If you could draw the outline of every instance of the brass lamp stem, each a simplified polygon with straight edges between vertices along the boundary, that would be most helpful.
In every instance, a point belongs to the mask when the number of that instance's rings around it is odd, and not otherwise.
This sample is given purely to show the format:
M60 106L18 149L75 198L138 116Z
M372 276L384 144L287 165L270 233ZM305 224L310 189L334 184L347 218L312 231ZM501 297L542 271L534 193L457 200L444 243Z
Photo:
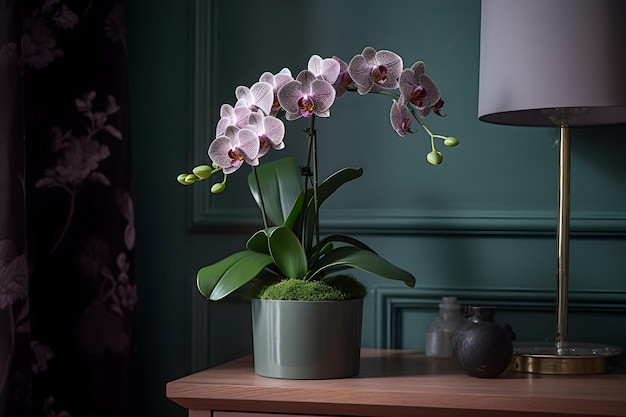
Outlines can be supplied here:
M559 169L559 190L558 213L557 238L558 261L557 294L557 318L556 349L558 354L563 354L567 344L568 290L569 248L570 206L570 132L569 127L564 121L560 126Z

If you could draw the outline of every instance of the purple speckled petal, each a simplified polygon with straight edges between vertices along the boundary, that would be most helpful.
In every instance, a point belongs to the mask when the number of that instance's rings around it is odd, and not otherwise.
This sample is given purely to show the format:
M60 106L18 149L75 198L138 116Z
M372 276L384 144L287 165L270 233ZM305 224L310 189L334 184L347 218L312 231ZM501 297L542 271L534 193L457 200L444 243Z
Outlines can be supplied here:
M311 89L314 105L313 111L317 115L323 117L329 117L329 110L335 100L335 91L331 84L323 80L314 80L311 85Z
M336 56L333 56L333 59L339 63L339 73L336 81L332 84L336 91L336 98L343 96L347 91L347 87L353 82L348 72L348 64L340 58Z
M392 126L398 135L402 137L411 132L410 128L411 122L410 116L407 107L401 105L393 99L393 101L390 112L390 121Z
M376 55L377 51L374 48L370 47L365 47L362 52L361 55L366 59L367 63L369 66L376 65Z
M393 89L398 87L398 79L403 69L403 62L401 57L393 52L385 50L381 50L376 53L376 60L378 64L385 67L387 71L387 79L385 83L379 84L382 88L389 89Z
M308 66L308 70L312 72L317 78L322 79L332 84L334 82L335 82L339 73L339 63L335 60L331 58L322 59L319 55L314 55L309 59Z
M210 145L208 149L208 154L210 158L214 163L223 168L230 167L231 165L231 159L228 155L231 148L231 144L230 139L226 136L223 135L216 138Z
M439 89L433 80L426 74L422 74L420 77L420 83L422 87L426 90L427 94L423 101L423 107L428 108L434 106L438 102L441 97L441 94Z
M411 94L417 82L415 78L415 71L412 69L404 69L400 75L399 80L399 89L400 95L399 104L402 106L406 105L409 102Z
M351 78L357 84L359 95L367 94L371 89L374 84L371 75L371 65L369 65L366 59L363 55L355 55L351 60L348 67L348 71Z
M236 87L235 95L238 100L235 107L246 107L253 110L259 109L266 114L270 112L274 97L273 94L273 85L266 82L257 82L250 88L243 86Z
M244 156L246 162L251 165L258 165L258 159L256 159L258 154L260 145L257 133L249 129L241 129L237 134L237 138L239 143L238 148Z
M301 82L302 86L301 90L303 94L311 94L311 85L313 81L317 80L315 74L307 70L303 70L297 75L296 80Z
M283 141L285 134L285 127L283 122L279 119L274 117L269 116L264 118L263 122L264 124L264 132L268 140L271 142L274 147L282 145L284 147Z
M298 100L303 96L302 89L302 84L299 80L295 80L286 83L278 92L278 99L282 108L288 113L299 113ZM287 120L293 120L292 118Z
M418 77L426 72L425 63L422 61L416 61L411 67L411 68L415 73L417 77Z

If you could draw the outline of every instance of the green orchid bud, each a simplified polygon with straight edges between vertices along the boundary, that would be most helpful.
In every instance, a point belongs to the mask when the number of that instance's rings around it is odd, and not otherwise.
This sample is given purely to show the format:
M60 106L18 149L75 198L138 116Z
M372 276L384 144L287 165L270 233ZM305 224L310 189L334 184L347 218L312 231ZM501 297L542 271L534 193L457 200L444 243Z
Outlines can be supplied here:
M214 162L213 161L212 166L213 170L216 170L220 168L220 166Z
M440 165L442 162L443 156L441 152L434 150L427 154L427 161L433 165Z
M180 174L177 176L177 180L180 184L184 185L188 185L187 181L186 183L186 177L189 175L187 174Z
M225 189L225 184L220 182L221 183L215 183L211 188L211 193L213 193L215 194L223 192Z
M450 136L451 137L447 137L444 141L444 145L448 147L453 147L458 145L459 143L458 139L454 137Z
M184 180L186 185L192 184L194 183L199 179L193 174L187 174Z
M206 165L201 165L199 166L198 166L193 169L193 173L199 178L203 180L209 178L213 172L213 170L210 166Z

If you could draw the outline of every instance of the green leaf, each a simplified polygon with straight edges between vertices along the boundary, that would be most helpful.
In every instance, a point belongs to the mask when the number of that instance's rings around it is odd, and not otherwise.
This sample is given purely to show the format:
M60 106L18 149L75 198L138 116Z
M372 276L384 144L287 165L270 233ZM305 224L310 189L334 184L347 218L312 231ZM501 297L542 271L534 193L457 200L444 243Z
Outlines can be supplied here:
M270 252L275 264L285 276L287 278L293 278L300 279L304 278L307 272L307 261L306 254L301 246L298 238L290 229L283 227L278 227L271 230L269 234L268 241Z
M224 259L214 264L201 268L197 274L197 287L201 294L213 301L219 300L241 287L256 277L264 268L273 263L272 258L268 255L251 251L242 251L231 255Z
M251 192L258 205L262 210L264 206L268 220L274 225L283 225L288 217L301 192L302 184L297 168L293 159L288 157L267 163L262 164L254 168L253 172L248 175L248 184ZM260 185L260 191L256 181L257 177ZM262 207L261 199L264 202Z
M266 230L263 229L258 231L251 237L249 239L246 244L246 249L256 252L262 253L270 255L270 252L268 244L268 236L272 229L276 228L278 226L274 226Z
M353 237L347 235L333 234L335 235L330 235L322 239L321 240L318 246L324 247L333 242L341 242L349 245L358 247L375 253L374 250L364 243Z
M313 279L319 277L322 273L348 268L346 267L355 268L385 278L404 281L407 286L413 287L415 284L415 277L409 272L398 267L371 251L360 248L348 246L344 246L335 249L319 260L312 269L312 275L308 278Z
M363 168L342 168L329 176L318 186L317 201L318 208L339 188L346 183L362 176L363 172ZM306 224L305 237L304 241L307 242L307 248L310 247L313 238L315 217L315 202L314 195L312 190L308 190L306 197L306 210L304 214L306 217Z

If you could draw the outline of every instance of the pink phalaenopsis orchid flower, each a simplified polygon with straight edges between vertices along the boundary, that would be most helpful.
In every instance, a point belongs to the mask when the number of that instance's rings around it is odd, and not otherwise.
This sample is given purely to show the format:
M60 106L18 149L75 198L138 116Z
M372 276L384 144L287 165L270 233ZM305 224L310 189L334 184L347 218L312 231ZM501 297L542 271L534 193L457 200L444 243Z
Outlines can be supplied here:
M394 89L398 87L398 80L403 67L403 62L400 56L390 51L385 50L377 51L374 48L366 47L361 54L355 55L349 63L349 73L351 77L357 85L359 94L366 94L372 90L374 86L384 89Z
M220 109L220 118L217 124L215 135L217 137L224 135L226 128L232 125L240 128L244 126L247 122L249 114L253 112L247 107L233 107L229 104L223 104Z
M266 72L261 75L259 79L260 82L265 82L271 84L273 87L273 103L271 108L270 115L275 116L280 111L281 107L277 96L278 92L283 85L290 81L294 79L289 69L284 67L280 72L276 74L272 74L271 72Z
M308 62L308 70L314 74L317 78L322 79L326 81L331 84L335 82L340 72L340 67L339 62L332 58L328 58L324 59L317 55L312 55Z
M417 109L422 111L431 108L437 104L441 97L440 90L431 78L425 74L425 64L421 61L417 61L411 68L403 70L400 76L399 83L400 96L399 103L402 105L409 103Z
M321 117L330 117L330 108L334 102L336 94L335 90L329 82L325 80L317 78L311 71L303 70L298 75L296 80L287 83L278 91L278 98L281 105L285 111L287 120L295 120L301 117L309 117L314 114Z
M257 133L252 130L247 128L241 129L232 125L225 129L224 135L217 137L210 145L208 151L209 156L213 162L222 168L225 174L229 174L235 172L245 162L252 166L259 165L258 157L260 146L260 142Z
M257 157L258 159L269 152L270 148L277 150L283 149L285 145L283 141L285 133L285 127L282 121L275 117L271 116L264 116L259 112L254 112L249 115L247 128L256 133L259 141L259 151Z
M237 100L235 107L243 107L248 108L253 111L261 110L266 116L270 113L274 100L273 87L270 83L264 82L257 82L249 88L245 86L240 86L236 88L235 93Z
M346 93L348 89L353 83L353 81L348 71L348 64L339 57L333 56L333 59L339 63L339 74L336 80L333 85L336 91L336 97L338 98L342 96Z
M404 137L408 133L414 133L414 131L410 128L412 121L408 108L404 105L399 104L395 99L393 101L390 112L390 121L392 126L399 136Z

